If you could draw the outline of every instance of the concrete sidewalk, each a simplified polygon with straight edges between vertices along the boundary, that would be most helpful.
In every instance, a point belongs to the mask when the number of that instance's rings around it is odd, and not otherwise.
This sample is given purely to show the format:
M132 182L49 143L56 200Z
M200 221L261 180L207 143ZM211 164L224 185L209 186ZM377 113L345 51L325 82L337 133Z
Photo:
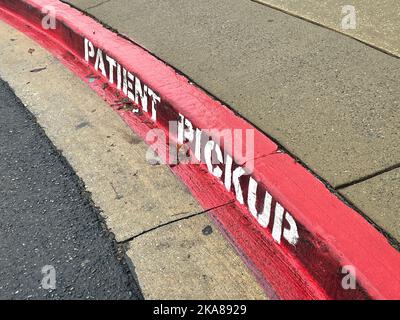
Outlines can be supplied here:
M333 0L326 0L322 1L308 0L295 1L291 0L252 0L284 11L348 35L363 42L397 56L400 56L400 2L396 0L382 0L378 1L370 0L351 0L347 1ZM351 25L351 18L356 23Z
M343 35L249 0L203 0L167 1L147 0L113 0L109 1L89 0L69 0L68 2L87 12L138 43L191 78L198 84L216 96L304 162L307 166L360 209L374 222L396 239L400 239L400 220L398 212L400 205L399 169L400 155L399 133L400 129L400 60ZM395 47L397 41L390 41Z

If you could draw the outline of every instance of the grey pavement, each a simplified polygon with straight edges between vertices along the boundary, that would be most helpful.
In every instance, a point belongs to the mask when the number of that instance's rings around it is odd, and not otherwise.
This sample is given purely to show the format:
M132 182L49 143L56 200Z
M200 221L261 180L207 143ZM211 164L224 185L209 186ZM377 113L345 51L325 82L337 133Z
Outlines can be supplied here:
M358 184L346 188L341 191L351 202L356 203L359 208L366 213L373 212L373 221L378 225L382 227L396 239L400 239L400 221L399 217L400 205L400 195L399 191L400 181L400 168L398 168L385 173L384 173Z
M68 163L52 144L38 125L33 117L14 94L6 83L0 80L0 232L0 299L141 299L141 293L128 266L124 255L102 221L97 208L93 207L90 197ZM41 273L44 266L53 266L55 271L55 289L43 289L42 281L48 273ZM44 281L49 285L53 283Z
M321 1L311 0L252 0L277 8L289 13L309 20L348 35L375 47L400 57L400 2L397 0L348 0L344 1L340 0L325 0ZM350 27L346 26L350 13L355 15L353 17L355 24Z
M391 230L391 225L399 225L400 216L392 198L400 198L400 185L393 179L388 179L384 189L375 184L379 196L361 195L361 188L353 189L350 196L346 191L354 185L362 184L365 179L389 172L400 165L400 60L346 36L249 0L164 0L113 0L109 1L91 0L67 0L71 3L135 41L188 76L199 85L220 99L279 143L319 176L346 195L373 220L386 230ZM371 180L371 185L379 180Z

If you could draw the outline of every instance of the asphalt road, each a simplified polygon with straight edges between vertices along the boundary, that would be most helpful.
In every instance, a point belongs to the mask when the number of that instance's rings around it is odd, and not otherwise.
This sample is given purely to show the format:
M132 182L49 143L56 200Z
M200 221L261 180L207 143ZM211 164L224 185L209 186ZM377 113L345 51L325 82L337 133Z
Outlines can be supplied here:
M99 212L92 204L90 198L79 179L62 155L57 151L33 117L14 94L7 84L0 79L0 271L0 299L140 299L142 296L123 254L119 253L117 244L102 222Z

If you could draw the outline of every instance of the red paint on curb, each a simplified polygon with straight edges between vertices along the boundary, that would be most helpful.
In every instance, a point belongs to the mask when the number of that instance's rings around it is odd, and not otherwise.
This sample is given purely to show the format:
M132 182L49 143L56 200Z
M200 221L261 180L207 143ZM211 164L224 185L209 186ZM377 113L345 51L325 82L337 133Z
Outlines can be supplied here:
M211 216L267 289L273 291L277 297L284 299L400 299L400 253L393 248L383 236L355 211L347 206L334 195L316 178L287 154L280 153L275 144L243 119L196 87L170 67L138 46L122 38L73 8L56 0L0 0L0 18L30 36L50 51L68 67L84 80L114 108L138 135L144 139L151 128L158 128L168 134L168 121L175 120L182 114L196 128L202 129L211 128L231 131L235 129L253 129L255 133L255 165L251 176L243 176L239 178L245 204L238 203L238 190L228 192L223 184L208 171L205 165L189 165L179 164L171 167L172 171L181 178L205 209L211 208L230 203L211 211ZM93 68L94 58L85 63L84 38L102 50L155 91L162 101L157 107L157 122L151 120L152 113L143 112L143 105L139 105L141 111L137 114L118 108L122 103L115 84L110 84L100 71ZM252 185L250 178L257 182L255 207L261 212L265 193L271 195L270 223L266 229L250 214L247 196ZM356 271L357 287L353 290L343 290L342 285L343 265L353 265ZM49 5L56 9L57 29L44 30L41 26L43 16L42 9ZM248 158L236 156L234 167L244 163ZM293 220L297 228L298 238L293 237ZM220 143L223 150L229 150L229 143ZM283 225L275 229L276 220ZM106 67L106 75L111 71ZM211 138L219 138L218 133ZM281 222L277 217L281 213Z

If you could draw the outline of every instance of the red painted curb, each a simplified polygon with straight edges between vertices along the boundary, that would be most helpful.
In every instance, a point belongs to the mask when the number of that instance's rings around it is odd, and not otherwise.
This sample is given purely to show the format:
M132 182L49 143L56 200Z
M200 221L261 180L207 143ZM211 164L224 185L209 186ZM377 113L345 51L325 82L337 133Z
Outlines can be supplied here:
M327 189L325 185L289 156L279 151L277 145L243 119L191 83L187 79L137 45L117 35L77 10L56 0L0 0L0 18L33 38L50 51L75 73L83 79L117 111L136 133L145 139L151 129L160 129L171 141L152 143L149 135L147 139L164 159L168 158L167 150L161 149L166 144L174 148L191 140L201 142L194 145L191 155L200 159L200 164L182 164L170 165L173 172L182 179L204 208L215 208L210 214L269 292L283 299L400 299L400 255L377 230L355 211L347 206ZM355 289L343 289L342 282L350 277L342 267L349 265L354 268L357 284ZM246 156L246 144L236 147L237 142L244 138L254 132L254 156ZM53 8L56 20L56 29L46 29L42 27L43 17L53 13ZM175 135L168 132L169 121L177 121L179 130ZM221 162L217 165L205 164L211 154ZM247 133L235 136L234 129L253 130ZM221 131L204 133L211 128ZM226 135L231 134L234 139L230 142Z

